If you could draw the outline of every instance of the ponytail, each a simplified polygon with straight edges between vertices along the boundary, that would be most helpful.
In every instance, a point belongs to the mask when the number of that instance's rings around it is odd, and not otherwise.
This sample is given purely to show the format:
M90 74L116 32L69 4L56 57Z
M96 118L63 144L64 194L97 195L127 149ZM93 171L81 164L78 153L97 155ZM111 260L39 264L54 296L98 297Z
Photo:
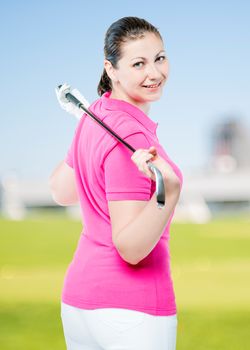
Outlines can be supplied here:
M108 75L105 68L104 69L101 78L98 85L97 91L99 96L101 96L107 91L112 90L112 84L111 80Z

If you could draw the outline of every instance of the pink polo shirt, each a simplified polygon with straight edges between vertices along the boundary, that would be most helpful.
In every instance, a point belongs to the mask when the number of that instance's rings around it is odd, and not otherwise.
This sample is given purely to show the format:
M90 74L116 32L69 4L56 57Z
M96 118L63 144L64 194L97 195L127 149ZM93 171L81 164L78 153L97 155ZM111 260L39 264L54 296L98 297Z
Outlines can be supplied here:
M169 239L169 231L173 213L159 241L151 253L136 265L130 264L122 259L112 241L112 230L108 206L108 201L125 200L140 200L149 201L156 189L155 182L139 171L131 159L133 153L111 135L100 125L85 113L77 125L73 140L65 161L70 167L74 168L77 187L79 195L82 217L83 227L75 253L66 273L62 294L62 302L83 309L112 308L122 308L136 310L155 315L172 315L177 312L170 266ZM160 144L156 134L158 124L149 118L142 110L131 104L121 100L109 98L111 91L105 93L88 108L120 136L136 149L142 148L147 149L153 145L157 148L159 154L170 164L183 184L183 179L181 171L168 156Z

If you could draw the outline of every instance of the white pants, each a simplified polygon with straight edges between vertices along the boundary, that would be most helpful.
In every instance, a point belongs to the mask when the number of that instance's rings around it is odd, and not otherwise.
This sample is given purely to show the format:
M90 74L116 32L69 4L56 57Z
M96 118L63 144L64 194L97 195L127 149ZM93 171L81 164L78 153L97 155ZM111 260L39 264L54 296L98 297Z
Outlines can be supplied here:
M61 302L61 315L67 350L176 350L177 315L165 316L155 316L142 312L133 310L117 308L103 308L91 310L87 310L74 307Z

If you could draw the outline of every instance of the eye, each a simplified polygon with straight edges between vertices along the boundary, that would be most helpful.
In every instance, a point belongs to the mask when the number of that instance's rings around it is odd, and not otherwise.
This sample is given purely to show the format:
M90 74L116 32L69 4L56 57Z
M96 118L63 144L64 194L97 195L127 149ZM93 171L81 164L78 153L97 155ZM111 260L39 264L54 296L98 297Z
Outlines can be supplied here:
M141 67L139 65L144 63L145 62L141 61L136 63L132 66L134 67L139 68ZM160 60L161 58L161 62L162 61L166 59L166 56L160 56L155 60Z
M142 61L140 62L138 62L133 65L133 67L140 67L138 66L140 63L144 63Z
M166 57L164 56L160 56L156 59L160 60L162 57L162 61L166 59Z

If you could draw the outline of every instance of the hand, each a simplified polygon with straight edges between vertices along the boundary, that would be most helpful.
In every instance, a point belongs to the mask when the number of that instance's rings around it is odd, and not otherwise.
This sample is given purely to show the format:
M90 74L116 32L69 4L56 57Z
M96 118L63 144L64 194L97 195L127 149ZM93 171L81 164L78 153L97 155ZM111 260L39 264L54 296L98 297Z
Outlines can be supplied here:
M57 98L59 103L62 108L63 109L69 113L74 115L79 119L81 118L84 112L84 111L75 105L71 102L70 102L65 98L65 94L69 92L73 95L88 108L90 104L89 103L80 93L77 89L70 90L70 85L66 83L64 83L60 88L56 88L55 90Z
M147 164L148 161L152 162L158 169L161 173L166 183L171 184L179 183L179 179L172 168L169 163L168 163L161 157L158 155L156 147L152 146L148 149L139 149L134 152L131 158L132 161L137 165L138 169L142 172L148 177L153 180L156 181L155 175L149 168Z

